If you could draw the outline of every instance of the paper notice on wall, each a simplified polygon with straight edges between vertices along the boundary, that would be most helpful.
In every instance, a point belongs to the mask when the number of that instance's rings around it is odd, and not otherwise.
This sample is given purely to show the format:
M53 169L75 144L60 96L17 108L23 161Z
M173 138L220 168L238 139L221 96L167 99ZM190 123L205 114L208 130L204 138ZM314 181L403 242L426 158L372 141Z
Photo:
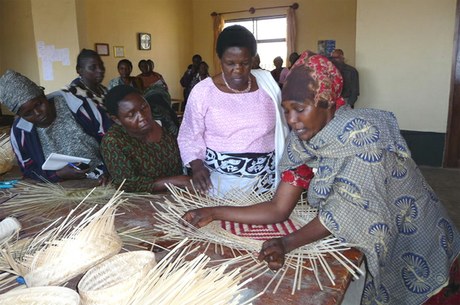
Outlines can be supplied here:
M52 62L50 61L46 61L42 60L43 78L44 80L49 81L54 80L54 76Z
M38 57L41 58L43 57L45 47L45 43L42 41L38 41L37 43L37 47Z
M37 41L37 50L38 56L41 60L42 64L42 71L44 80L54 80L53 62L60 62L62 65L69 66L70 62L69 49L67 48L56 49L54 45L46 45L44 41Z
M69 50L68 48L63 48L61 49L56 49L56 61L58 61L62 62L63 65L68 66L70 65L70 61Z

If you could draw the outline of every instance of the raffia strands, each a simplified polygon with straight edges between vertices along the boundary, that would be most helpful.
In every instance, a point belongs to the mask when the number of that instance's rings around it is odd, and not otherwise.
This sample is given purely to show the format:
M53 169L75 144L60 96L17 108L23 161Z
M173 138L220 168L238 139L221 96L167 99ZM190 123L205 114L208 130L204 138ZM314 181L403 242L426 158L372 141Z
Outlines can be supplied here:
M123 247L125 248L141 250L151 250L154 248L157 238L158 231L153 228L137 227L129 227L118 227L117 231L123 243Z
M241 304L243 288L242 287L246 283L240 283L241 279L238 268L230 272L226 272L227 265L221 265L217 267L206 267L210 259L205 254L200 254L188 261L186 257L197 251L189 246L183 247L187 242L186 238L180 243L152 269L148 273L138 284L129 300L126 304L138 305L151 304L159 305L206 304L227 304L231 305Z
M155 254L149 251L134 251L123 253L116 255L93 267L83 276L78 285L78 289L81 299L82 305L126 304L136 286L156 264L155 258Z
M8 135L4 134L0 134L0 174L7 172L12 169L15 160L15 156L10 143L10 138Z
M120 203L122 192L118 192L112 197L107 204L99 209L94 206L78 214L79 206L74 209L63 219L58 219L33 237L27 240L27 243L21 246L22 251L16 252L11 249L18 249L14 243L10 246L5 247L0 253L9 264L12 272L23 277L28 287L54 285L59 285L86 271L94 265L114 255L120 251L122 243L114 228L114 219L117 206Z
M3 191L2 197L11 197L16 194L18 195L0 206L0 210L5 214L14 216L21 220L27 221L31 218L42 216L46 218L53 218L53 215L62 208L71 208L79 204L86 207L98 204L104 204L112 197L116 194L117 190L112 185L100 186L90 189L73 189L65 188L58 184L47 182L45 183L33 184L21 181L17 183L15 188L10 191ZM136 208L136 206L132 201L139 198L143 198L146 200L151 200L156 197L150 194L144 194L122 193L119 205L120 208L127 209Z
M253 264L260 267L243 275L255 277L263 273L270 272L265 262L258 262L257 257L262 245L263 241L236 235L224 229L220 221L216 221L202 228L198 229L184 222L181 218L186 211L202 207L208 207L224 205L233 206L239 206L250 205L271 199L274 193L257 194L253 192L245 192L241 190L233 190L232 194L225 199L211 197L179 188L168 184L168 188L174 200L166 200L164 205L160 202L153 206L156 210L155 216L157 220L156 229L166 234L160 238L167 240L181 240L187 237L191 243L207 244L212 243L216 245L216 252L223 252L223 246L236 250L246 259L247 264ZM335 286L335 277L325 256L332 256L341 264L356 278L361 272L358 267L345 257L341 252L350 249L351 245L345 244L333 236L321 240L296 249L287 254L285 260L284 270L276 273L275 276L281 276L274 281L278 281L273 291L275 293L286 274L291 274L293 283L292 294L301 288L301 281L306 273L312 272L317 280L319 286L322 290L319 273L324 273L331 284ZM290 221L298 230L316 217L318 211L308 206L303 197L290 216ZM266 291L273 282L267 284ZM288 269L294 270L288 273ZM246 236L251 235L250 231Z
M69 288L54 286L49 286L47 287L38 287L16 290L0 295L0 304L7 305L28 305L32 304L37 305L76 305L80 304L80 298L77 292Z

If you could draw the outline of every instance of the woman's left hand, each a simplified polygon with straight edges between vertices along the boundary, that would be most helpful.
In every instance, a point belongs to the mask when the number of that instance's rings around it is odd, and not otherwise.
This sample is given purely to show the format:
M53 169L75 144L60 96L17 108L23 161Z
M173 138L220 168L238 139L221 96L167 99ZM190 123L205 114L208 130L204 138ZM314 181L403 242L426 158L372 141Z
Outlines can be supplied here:
M261 261L265 260L268 264L268 267L273 270L277 270L281 268L284 264L286 251L284 243L282 238L277 238L268 240L263 243L262 248L259 254L258 259Z

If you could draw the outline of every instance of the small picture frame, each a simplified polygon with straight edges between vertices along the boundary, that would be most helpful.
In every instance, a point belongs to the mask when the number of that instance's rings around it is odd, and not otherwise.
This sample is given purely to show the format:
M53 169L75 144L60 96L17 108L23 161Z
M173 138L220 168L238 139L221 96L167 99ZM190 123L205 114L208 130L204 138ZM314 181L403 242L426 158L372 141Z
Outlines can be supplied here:
M109 56L109 44L105 43L95 43L95 50L99 55L104 56Z
M125 57L124 52L124 47L122 46L115 46L113 47L114 57Z
M138 33L138 46L139 50L150 50L151 48L151 34L147 33Z

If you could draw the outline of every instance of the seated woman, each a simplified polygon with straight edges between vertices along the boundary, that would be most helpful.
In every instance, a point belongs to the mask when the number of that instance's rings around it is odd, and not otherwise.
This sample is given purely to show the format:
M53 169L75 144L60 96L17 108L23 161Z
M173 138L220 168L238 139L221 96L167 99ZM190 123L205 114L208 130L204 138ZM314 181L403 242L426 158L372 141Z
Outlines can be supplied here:
M306 171L295 179L284 177L272 200L247 207L222 207L198 209L187 212L183 217L193 225L201 227L214 220L225 220L251 224L265 224L281 222L288 219L304 189L296 181L302 180L308 187L308 202L319 210L317 217L297 231L283 237L265 241L259 255L259 260L265 260L273 270L283 267L285 253L332 234L345 242L355 245L366 257L367 272L361 304L421 304L449 282L449 270L460 251L460 235L439 200L418 169L410 154L409 148L401 135L394 114L385 111L366 109L353 110L349 107L336 108L343 82L338 70L326 57L304 52L292 68L282 91L282 104L287 121L291 129L281 164L281 170L296 168L305 164L317 170L314 176Z
M101 146L101 152L115 184L119 185L126 179L123 189L133 192L157 192L166 190L165 183L170 183L182 187L190 187L190 177L182 175L183 169L176 138L160 125L153 120L150 107L139 91L130 86L120 85L110 90L106 97L105 104L108 112L115 123L104 137Z
M154 62L151 60L143 60L139 61L138 66L142 73L136 76L139 77L142 81L143 85L143 89L145 90L151 86L154 85L159 85L163 87L166 91L168 91L168 87L162 75L154 71Z
M280 107L280 89L268 71L256 70L251 74L252 61L257 52L257 43L252 33L242 26L231 26L224 29L219 35L216 46L216 52L220 60L222 72L212 77L208 77L196 84L190 93L179 132L178 140L182 158L185 164L191 167L194 186L201 192L210 192L211 195L223 197L231 190L245 186L257 189L261 192L271 189L278 180L275 168L281 155L287 128L282 122Z
M9 70L0 78L0 101L8 107L11 111L19 116L13 124L11 131L11 142L21 170L26 178L39 179L44 178L49 181L54 182L66 179L81 179L86 178L88 172L93 171L97 168L99 174L105 171L99 149L100 142L106 131L110 126L111 122L104 112L100 112L94 104L85 100L76 100L67 93L58 91L45 96L43 89L24 76L16 72ZM70 166L66 166L56 171L42 170L42 165L51 153L56 153L91 159L90 168L86 170L78 170Z
M121 85L129 85L137 89L142 90L142 81L140 78L131 76L130 75L132 71L133 67L132 62L127 59L123 59L118 62L117 68L120 75L120 77L115 78L110 81L108 87L109 90L116 86Z
M70 85L63 89L64 92L71 93L74 97L76 99L83 101L91 101L103 109L104 107L103 101L108 89L102 85L105 73L105 67L99 55L94 50L82 49L77 58L77 63L76 70L79 75L79 77L72 81Z
M150 105L154 121L155 120L159 120L162 122L162 126L167 129L177 138L178 133L179 129L179 123L176 112L174 110L171 105L171 98L169 93L165 90L163 86L159 84L151 85L151 86L145 90L143 95L146 100Z

